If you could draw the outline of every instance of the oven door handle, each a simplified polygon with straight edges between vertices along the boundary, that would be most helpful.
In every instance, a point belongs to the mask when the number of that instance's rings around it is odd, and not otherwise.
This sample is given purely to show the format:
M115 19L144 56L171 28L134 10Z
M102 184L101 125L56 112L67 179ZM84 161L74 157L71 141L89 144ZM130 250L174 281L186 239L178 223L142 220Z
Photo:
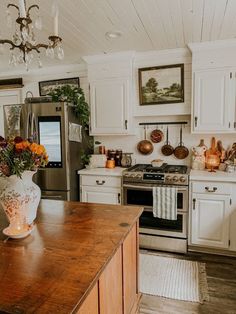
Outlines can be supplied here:
M123 184L123 188L132 188L139 189L141 188L143 190L152 190L153 187L158 186L162 186L164 187L166 186L164 185L157 184L152 186L134 185L131 185ZM184 192L188 191L188 190L187 186L186 188L181 188L183 187L179 188L178 188L178 192ZM177 187L177 186L172 185L171 187ZM170 187L169 185L165 187L169 187Z
M147 190L151 190L153 188L149 186L150 187L138 185L125 185L127 184L123 185L123 188L132 188L139 189L139 188Z

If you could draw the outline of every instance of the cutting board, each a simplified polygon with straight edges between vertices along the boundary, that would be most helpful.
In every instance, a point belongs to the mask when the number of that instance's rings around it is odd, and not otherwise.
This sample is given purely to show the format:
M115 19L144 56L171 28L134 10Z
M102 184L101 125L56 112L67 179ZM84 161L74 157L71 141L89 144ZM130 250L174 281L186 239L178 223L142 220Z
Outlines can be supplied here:
M207 168L211 167L207 164L207 158L211 155L215 155L217 159L218 157L219 161L220 164L220 160L221 152L217 150L216 140L215 137L212 137L211 144L210 148L206 151L206 164Z

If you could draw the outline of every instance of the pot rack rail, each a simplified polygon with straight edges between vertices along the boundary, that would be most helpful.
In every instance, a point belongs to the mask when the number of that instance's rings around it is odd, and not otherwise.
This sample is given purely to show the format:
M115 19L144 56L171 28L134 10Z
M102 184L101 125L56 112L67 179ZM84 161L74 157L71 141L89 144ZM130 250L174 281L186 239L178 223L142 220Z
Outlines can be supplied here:
M141 126L156 125L186 125L189 123L185 121L179 121L177 122L142 122L138 124Z

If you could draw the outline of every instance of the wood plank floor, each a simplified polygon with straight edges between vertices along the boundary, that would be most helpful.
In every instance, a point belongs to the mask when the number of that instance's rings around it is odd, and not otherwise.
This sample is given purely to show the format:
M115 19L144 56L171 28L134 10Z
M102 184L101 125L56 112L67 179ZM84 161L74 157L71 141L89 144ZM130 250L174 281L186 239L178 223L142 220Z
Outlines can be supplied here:
M187 255L182 255L152 252L154 254L176 257L177 258L202 262L206 264L207 279L210 299L202 304L182 301L164 298L155 296L143 295L141 301L140 314L197 314L195 313L204 314L236 314L236 257L226 257L215 255L199 253L190 253Z

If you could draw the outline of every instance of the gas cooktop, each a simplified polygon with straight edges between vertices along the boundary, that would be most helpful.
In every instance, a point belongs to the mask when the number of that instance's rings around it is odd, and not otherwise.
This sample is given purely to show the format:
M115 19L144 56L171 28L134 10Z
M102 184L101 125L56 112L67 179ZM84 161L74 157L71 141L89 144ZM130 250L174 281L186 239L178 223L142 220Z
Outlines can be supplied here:
M123 172L123 182L131 182L150 183L157 182L162 184L181 185L188 185L188 174L189 170L187 166L181 165L169 165L165 163L160 167L154 167L150 164L138 164L129 168Z

